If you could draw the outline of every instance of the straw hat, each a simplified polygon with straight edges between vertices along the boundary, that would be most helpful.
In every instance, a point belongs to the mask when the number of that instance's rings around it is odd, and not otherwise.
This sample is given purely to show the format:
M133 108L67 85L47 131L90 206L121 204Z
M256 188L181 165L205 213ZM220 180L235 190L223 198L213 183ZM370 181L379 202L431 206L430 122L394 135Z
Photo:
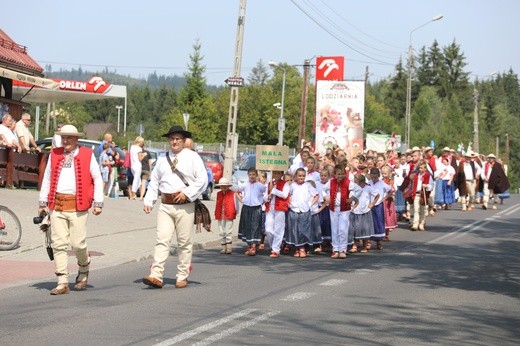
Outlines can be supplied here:
M84 133L78 132L77 128L75 126L71 125L64 125L60 130L60 131L55 132L56 135L65 136L73 136L80 137L84 135Z
M227 178L223 177L219 180L218 184L215 185L217 186L231 186L233 185Z

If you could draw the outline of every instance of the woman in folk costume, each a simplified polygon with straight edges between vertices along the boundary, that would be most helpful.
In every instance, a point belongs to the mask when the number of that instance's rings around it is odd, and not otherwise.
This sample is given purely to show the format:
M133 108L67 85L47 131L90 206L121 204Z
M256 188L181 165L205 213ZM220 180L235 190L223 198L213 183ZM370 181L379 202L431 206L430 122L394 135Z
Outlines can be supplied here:
M332 259L342 259L346 258L347 249L349 244L349 220L352 198L350 198L350 191L351 181L347 179L347 175L343 165L335 165L335 177L325 184L323 190L327 203L329 207L327 211L330 215L331 225Z
M267 196L267 200L265 204L265 213L266 217L265 226L265 232L267 243L271 249L270 258L278 258L280 253L281 244L283 239L286 222L285 221L285 216L289 206L289 197L290 184L283 179L283 171L272 171L272 180L268 185Z
M382 240L386 237L385 222L385 214L383 201L387 199L391 196L392 188L379 178L381 178L380 170L377 168L372 168L369 173L370 175L369 185L375 190L377 191L380 197L374 202L374 206L371 210L373 215L374 227L374 235L370 238L376 241L377 245L377 249L381 250L383 249ZM371 248L370 241L368 247Z
M440 160L440 164L437 165L436 178L437 176L437 182L435 185L436 192L435 195L435 204L447 209L455 202L454 193L454 187L455 169L449 164L449 160L446 156L441 156Z
M396 188L393 175L392 170L389 166L386 166L381 170L384 183L390 186L391 190L390 195L383 202L384 209L385 231L386 234L384 240L387 241L389 240L389 232L397 227L397 216L395 208L395 196Z
M412 190L414 195L414 209L412 231L425 231L425 222L428 211L428 202L429 194L433 188L433 180L431 174L427 170L427 166L426 162L419 162L418 173L413 173L413 186Z

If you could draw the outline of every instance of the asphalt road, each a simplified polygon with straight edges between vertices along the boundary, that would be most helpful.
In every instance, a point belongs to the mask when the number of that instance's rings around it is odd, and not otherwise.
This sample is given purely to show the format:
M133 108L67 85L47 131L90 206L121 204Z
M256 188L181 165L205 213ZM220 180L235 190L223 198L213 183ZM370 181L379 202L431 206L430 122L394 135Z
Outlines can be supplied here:
M393 232L383 251L373 250L367 254L350 254L346 260L332 260L325 253L302 259L285 256L272 260L266 252L253 258L241 254L219 255L217 248L196 251L187 289L174 288L175 256L168 259L165 286L162 290L146 288L141 282L141 277L148 272L149 260L96 270L92 273L87 290L62 296L49 296L49 289L55 286L54 279L1 290L0 345L53 345L57 344L98 345L275 345L353 344L400 345L517 345L520 338L520 238L518 228L520 217L520 197L514 196L497 210L463 212L456 210L443 211L433 218L428 218L427 232L411 232L403 228Z

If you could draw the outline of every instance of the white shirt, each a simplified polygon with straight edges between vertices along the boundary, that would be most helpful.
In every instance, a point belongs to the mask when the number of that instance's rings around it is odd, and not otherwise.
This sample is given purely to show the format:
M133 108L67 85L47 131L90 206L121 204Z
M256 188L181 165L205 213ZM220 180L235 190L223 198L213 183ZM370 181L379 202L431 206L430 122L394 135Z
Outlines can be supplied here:
M271 189L271 194L279 198L284 199L288 197L289 196L290 188L290 184L286 182L284 185L282 190L278 190L274 184L272 191ZM270 202L270 210L274 212L275 202L275 198L272 198Z
M307 183L300 184L293 182L290 186L290 209L295 212L306 212L310 211L312 199L318 194L316 190L311 184Z
M23 121L24 120L20 120L16 123L15 132L18 137L19 138L23 137L24 142L27 147L31 146L30 145L30 140L32 137L32 135L27 127Z
M130 147L130 155L131 165L133 169L141 169L142 165L140 160L139 159L139 153L142 152L142 148L139 145L135 144Z
M180 153L174 155L170 150L168 153L160 155L157 159L156 164L151 174L148 190L144 198L144 206L152 206L158 197L158 192L171 193L182 191L190 201L194 201L201 196L207 187L208 181L207 171L201 158L197 153L189 149L184 148ZM177 159L176 169L183 175L189 186L185 185L179 175L173 172L166 156L169 155L173 163Z
M18 143L18 139L14 132L9 128L2 124L0 124L0 134L3 134L5 137L7 141L7 143L10 147L13 143L14 140L17 144Z
M242 203L247 206L253 207L255 206L259 206L263 204L263 197L264 193L267 189L266 185L262 184L263 183L257 182L252 183L248 181L240 184L239 185L237 190L242 194Z
M357 214L365 214L370 212L369 203L379 195L377 191L367 184L363 187L361 187L355 183L351 183L352 193L352 197L358 200L356 208L352 209L352 213ZM352 201L352 205L355 205L356 201Z
M369 180L368 184L375 190L376 190L380 197L376 203L375 205L378 205L383 202L383 198L390 192L392 191L392 188L382 180L380 180L375 183L371 180Z
M67 194L76 194L76 179L74 165L74 160L72 160L72 164L68 167L64 164L61 170L57 186L56 193ZM103 202L104 195L103 192L103 182L99 166L93 153L90 162L90 171L94 184L94 202ZM51 151L45 170L39 197L39 200L43 202L48 202L48 195L50 190L51 176L51 156L53 154ZM76 157L79 152L79 147L76 147L71 153L72 157ZM68 161L66 157L64 161Z

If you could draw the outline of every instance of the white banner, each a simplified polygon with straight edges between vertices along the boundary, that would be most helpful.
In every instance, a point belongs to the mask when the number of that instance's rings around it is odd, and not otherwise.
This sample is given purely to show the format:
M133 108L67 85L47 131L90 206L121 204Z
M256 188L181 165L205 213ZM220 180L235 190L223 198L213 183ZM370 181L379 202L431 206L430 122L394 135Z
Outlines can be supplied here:
M349 157L355 156L363 152L364 99L365 95L365 85L364 81L317 81L316 90L316 126L315 130L316 138L316 150L321 153L325 153L326 148L337 145L342 149L346 151Z
M39 86L44 88L53 89L58 89L60 84L50 79L34 76L29 75L15 71L0 67L0 76L6 78L19 81L33 85Z

